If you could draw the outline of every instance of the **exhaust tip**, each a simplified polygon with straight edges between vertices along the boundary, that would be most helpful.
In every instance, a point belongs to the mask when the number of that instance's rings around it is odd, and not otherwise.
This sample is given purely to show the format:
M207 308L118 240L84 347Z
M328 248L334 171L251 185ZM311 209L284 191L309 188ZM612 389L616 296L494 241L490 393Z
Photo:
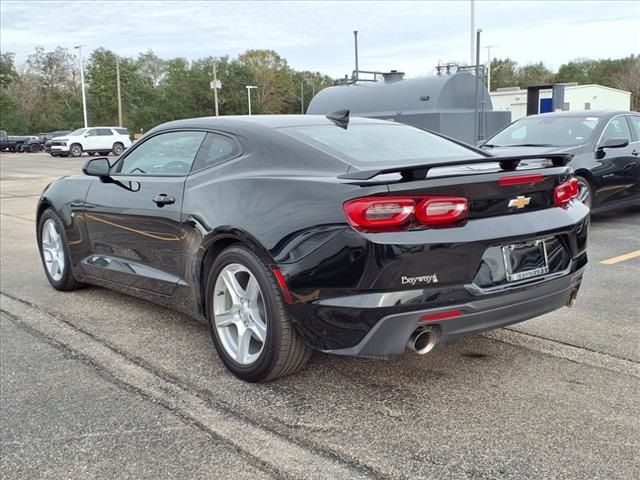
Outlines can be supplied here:
M418 354L423 355L430 352L437 344L437 336L432 330L428 329L417 329L412 335L408 343L409 348Z

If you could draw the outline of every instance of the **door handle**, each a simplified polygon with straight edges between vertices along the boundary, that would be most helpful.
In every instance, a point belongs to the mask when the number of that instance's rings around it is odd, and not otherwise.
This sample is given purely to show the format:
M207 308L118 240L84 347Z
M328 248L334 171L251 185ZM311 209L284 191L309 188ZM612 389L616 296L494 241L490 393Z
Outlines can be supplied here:
M636 156L640 155L640 150L638 150L634 149L631 153L632 155Z
M175 202L175 198L167 196L166 194L158 194L153 198L153 202L159 207L162 207L166 205L174 204Z

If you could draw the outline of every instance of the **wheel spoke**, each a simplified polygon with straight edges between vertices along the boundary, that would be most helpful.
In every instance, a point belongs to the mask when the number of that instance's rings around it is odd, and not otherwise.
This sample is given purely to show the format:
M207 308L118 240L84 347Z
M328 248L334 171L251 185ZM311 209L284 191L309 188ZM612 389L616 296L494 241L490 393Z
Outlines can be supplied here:
M266 325L259 321L254 320L253 325L252 323L251 328L254 338L264 344L266 340Z
M232 301L234 305L240 304L240 301L243 296L244 291L238 282L234 272L226 268L222 273L224 282L226 286L231 297Z
M214 314L215 323L217 327L226 327L230 325L236 324L237 322L236 314L230 310L228 311Z
M236 358L239 363L244 364L248 363L249 349L250 342L252 335L252 331L243 326L238 328L237 358Z
M49 240L55 244L57 239L57 234L54 223L50 222L46 224L49 232Z
M57 257L54 256L51 262L51 268L50 272L51 276L55 278L58 274L59 270L59 266Z
M259 286L257 281L255 277L251 276L247 284L246 289L244 293L244 299L248 300L251 307L257 307L257 303L260 292Z

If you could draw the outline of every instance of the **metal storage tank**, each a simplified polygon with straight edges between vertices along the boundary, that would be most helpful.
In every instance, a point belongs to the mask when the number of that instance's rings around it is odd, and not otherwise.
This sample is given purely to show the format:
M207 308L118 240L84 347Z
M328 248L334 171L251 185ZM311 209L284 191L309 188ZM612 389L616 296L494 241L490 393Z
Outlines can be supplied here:
M467 73L445 74L404 80L402 73L393 71L383 75L386 80L379 82L360 82L323 89L310 102L307 114L326 114L333 111L348 109L351 115L377 118L396 121L438 132L471 144L476 144L475 126L474 118L476 110L476 84L478 88L478 139L486 138L510 122L510 111L493 111L491 99L483 83L474 75Z

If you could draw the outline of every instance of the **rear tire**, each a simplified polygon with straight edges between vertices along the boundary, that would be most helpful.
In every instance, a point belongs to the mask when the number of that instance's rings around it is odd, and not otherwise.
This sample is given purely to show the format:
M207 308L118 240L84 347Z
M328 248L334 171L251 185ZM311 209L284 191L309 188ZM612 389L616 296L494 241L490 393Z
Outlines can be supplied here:
M284 302L281 290L273 273L256 254L244 247L232 246L223 251L215 260L208 274L206 305L210 331L214 345L224 365L237 377L248 382L263 382L294 373L305 365L311 354L311 350L298 336ZM236 295L237 301L233 300L234 295L229 286L229 275L233 275L237 288L234 292L247 295ZM241 349L240 344L244 337L240 330L249 332L246 348ZM252 288L248 288L251 281L258 282ZM249 294L249 290L253 291L254 295ZM219 315L216 320L216 309ZM263 342L258 338L263 337Z
M82 155L83 150L81 145L76 143L77 144L72 144L69 149L69 155L73 157L78 157Z
M71 262L63 223L53 210L47 208L40 217L37 233L38 244L41 260L44 268L45 274L49 282L56 290L63 291L72 291L83 287L84 285L76 280L71 270Z
M594 189L590 181L586 178L577 174L575 177L578 181L579 186L578 199L590 209L593 207L594 193Z

